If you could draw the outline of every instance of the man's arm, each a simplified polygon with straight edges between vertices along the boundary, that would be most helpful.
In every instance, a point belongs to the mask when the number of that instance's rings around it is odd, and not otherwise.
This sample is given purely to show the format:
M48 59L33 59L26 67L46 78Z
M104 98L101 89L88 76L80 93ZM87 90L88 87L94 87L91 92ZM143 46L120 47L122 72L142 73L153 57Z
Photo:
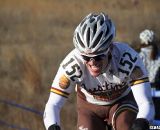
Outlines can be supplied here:
M59 126L60 126L60 111L66 99L65 98L61 96L51 92L47 103L46 104L44 112L44 119L43 117L45 128L46 126L46 130L57 130L59 129L56 126ZM54 126L55 127L57 128L55 129L53 129ZM57 125L55 126L55 123Z
M146 74L145 74L144 70L137 66L136 66L133 71L131 75L132 83L131 87L133 94L138 106L139 112L138 110L137 119L133 122L132 129L133 130L149 130L149 122L151 122L154 118L155 111L154 106L152 99L151 91L151 87Z

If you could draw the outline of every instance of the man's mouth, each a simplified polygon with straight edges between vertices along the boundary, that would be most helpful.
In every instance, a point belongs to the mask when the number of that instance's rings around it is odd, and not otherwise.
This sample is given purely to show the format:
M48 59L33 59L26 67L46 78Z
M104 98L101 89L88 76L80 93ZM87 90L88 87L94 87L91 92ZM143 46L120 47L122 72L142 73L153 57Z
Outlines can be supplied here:
M100 70L100 66L96 65L90 65L91 70L95 72Z

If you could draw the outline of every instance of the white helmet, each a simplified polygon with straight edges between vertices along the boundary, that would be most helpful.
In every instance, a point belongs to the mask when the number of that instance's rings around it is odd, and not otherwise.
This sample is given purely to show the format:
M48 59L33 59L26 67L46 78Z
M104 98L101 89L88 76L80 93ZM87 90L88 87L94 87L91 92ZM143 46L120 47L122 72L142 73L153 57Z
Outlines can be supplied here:
M91 13L85 17L77 27L75 30L73 39L74 45L78 51L82 54L87 55L96 55L103 54L107 52L108 52L108 48L109 48L112 41L115 36L115 27L113 23L108 17L108 16L103 13L98 14L93 14Z
M141 32L139 38L140 36L141 43L144 44L148 45L149 43L153 42L154 36L154 32L151 30L145 29L147 30L145 30Z

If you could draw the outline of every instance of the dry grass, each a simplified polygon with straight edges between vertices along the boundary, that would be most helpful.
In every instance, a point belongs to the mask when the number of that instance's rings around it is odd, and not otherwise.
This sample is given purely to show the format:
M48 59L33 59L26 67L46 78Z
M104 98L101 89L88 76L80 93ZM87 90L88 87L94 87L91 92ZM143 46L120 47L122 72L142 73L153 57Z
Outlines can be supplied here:
M92 0L80 0L82 1L74 0L31 0L0 0L0 80L1 84L0 99L6 99L35 109L43 112L45 103L48 99L49 89L55 74L61 61L68 52L73 48L72 41L72 36L74 29L81 19L87 14L91 12L108 12L116 24L117 30L117 36L116 40L127 42L135 47L138 45L138 35L141 30L146 28L150 28L156 31L159 36L160 32L159 28L160 18L159 14L160 10L159 5L160 1L156 0L126 0L122 1L116 0L108 1L110 0L100 0L96 1ZM20 109L15 107L0 103L0 119L23 128L27 128L30 130L44 130L42 119L42 117L31 112ZM62 111L62 129L75 130L76 126L75 96L73 93ZM11 130L14 128L10 128L0 123L0 130ZM71 117L70 121L65 117Z

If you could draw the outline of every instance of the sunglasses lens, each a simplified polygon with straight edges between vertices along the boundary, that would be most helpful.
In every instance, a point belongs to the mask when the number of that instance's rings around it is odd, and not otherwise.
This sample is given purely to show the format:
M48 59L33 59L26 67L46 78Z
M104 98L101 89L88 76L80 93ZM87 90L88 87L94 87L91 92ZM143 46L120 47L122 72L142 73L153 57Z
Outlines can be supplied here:
M104 59L106 57L103 53L102 55L97 56L93 59L95 59L95 61L99 61Z
M82 56L85 61L89 61L90 59L91 58L83 55Z
M92 59L96 61L98 61L102 60L106 57L103 53L102 55L99 55L94 57L90 57L82 55L83 59L86 61L90 61Z

